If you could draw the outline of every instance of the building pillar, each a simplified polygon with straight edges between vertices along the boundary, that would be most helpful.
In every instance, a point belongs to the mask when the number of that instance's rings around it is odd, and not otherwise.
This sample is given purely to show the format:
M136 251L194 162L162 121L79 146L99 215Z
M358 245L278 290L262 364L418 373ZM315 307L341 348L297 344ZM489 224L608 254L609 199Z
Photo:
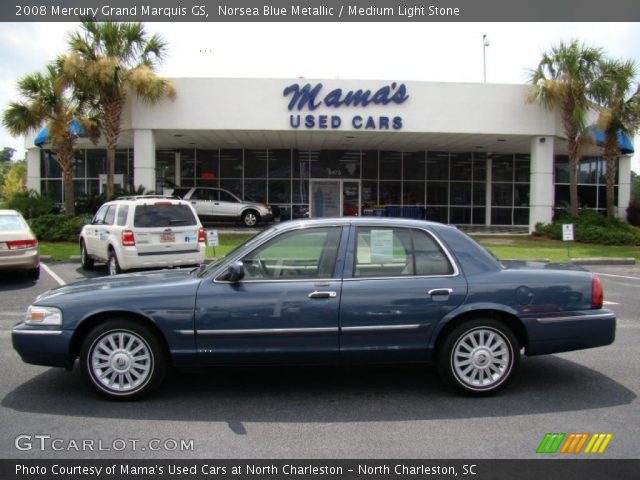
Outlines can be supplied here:
M174 155L174 165L175 175L174 182L177 187L181 186L181 155L180 151L176 151Z
M492 159L487 157L486 164L486 173L485 196L485 202L486 206L485 211L485 225L491 225L492 196Z
M619 157L618 162L618 187L617 210L617 217L626 221L627 215L626 210L629 204L631 197L631 156L627 155Z
M156 163L155 140L154 132L151 130L142 130L136 129L134 132L134 188L141 185L147 190L155 191L156 187Z
M27 171L26 186L27 190L33 190L39 193L41 192L41 150L38 148L29 148L26 153L26 161Z
M530 190L530 201L529 228L530 232L534 231L536 223L540 222L545 223L550 223L553 217L554 195L554 177L553 173L554 163L554 137L534 137L531 141Z

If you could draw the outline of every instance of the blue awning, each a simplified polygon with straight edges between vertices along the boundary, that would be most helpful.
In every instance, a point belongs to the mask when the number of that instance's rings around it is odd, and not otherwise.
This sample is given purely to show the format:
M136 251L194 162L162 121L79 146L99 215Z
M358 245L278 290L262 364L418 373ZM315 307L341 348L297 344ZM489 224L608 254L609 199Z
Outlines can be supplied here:
M48 128L45 127L38 133L34 139L34 144L41 148L49 143L49 139ZM82 127L78 121L74 119L69 124L69 132L78 137L86 137L86 131Z
M621 153L625 155L634 153L634 148L633 144L628 136L621 131L618 131L618 147ZM603 131L597 128L594 124L587 129L595 141L598 146L603 146L605 139L605 135Z

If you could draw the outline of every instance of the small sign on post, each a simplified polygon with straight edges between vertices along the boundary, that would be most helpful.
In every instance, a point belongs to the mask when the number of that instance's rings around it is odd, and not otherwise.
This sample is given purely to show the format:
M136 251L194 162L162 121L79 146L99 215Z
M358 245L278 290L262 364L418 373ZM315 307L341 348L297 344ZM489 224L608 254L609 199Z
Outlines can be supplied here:
M215 255L215 247L219 245L219 240L218 231L214 229L212 230L206 230L206 236L207 244L212 247L213 247L214 257Z
M563 241L565 241L569 242L574 241L574 225L572 224L562 224L562 233ZM571 258L570 253L570 243L567 243L567 248L568 262L569 262Z

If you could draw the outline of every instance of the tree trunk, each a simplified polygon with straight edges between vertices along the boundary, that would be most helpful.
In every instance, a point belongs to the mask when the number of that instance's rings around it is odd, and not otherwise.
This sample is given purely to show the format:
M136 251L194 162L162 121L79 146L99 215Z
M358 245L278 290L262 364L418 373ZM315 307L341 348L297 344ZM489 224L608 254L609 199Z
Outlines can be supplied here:
M115 154L119 140L120 132L120 123L122 110L124 102L124 98L106 99L103 104L104 124L105 137L107 150L107 187L106 196L107 200L111 200L114 195Z
M607 217L611 219L616 217L615 209L616 205L615 196L615 180L617 168L618 149L617 146L617 136L606 135L604 149L604 155L606 162L606 189L607 211Z
M57 158L63 174L64 210L67 215L75 215L75 201L73 183L73 170L72 172L74 151L73 147L63 146L56 149Z
M580 160L580 146L578 142L578 132L573 123L572 112L574 107L571 103L563 106L562 112L563 124L568 143L569 170L570 190L570 216L577 216L579 212L579 202L577 181L578 177L578 168Z

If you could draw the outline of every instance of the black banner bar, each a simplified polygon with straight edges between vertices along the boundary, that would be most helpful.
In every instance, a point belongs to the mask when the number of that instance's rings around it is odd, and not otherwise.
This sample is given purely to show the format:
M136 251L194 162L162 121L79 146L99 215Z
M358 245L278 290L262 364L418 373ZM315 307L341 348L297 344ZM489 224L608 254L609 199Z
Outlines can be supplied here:
M334 0L147 0L16 0L0 2L0 22L59 22L76 21L83 17L91 17L101 21L208 22L372 22L478 22L493 21L497 22L580 21L612 22L616 21L635 22L640 21L640 2L635 0L561 0Z
M146 480L154 479L171 480L243 479L252 480L288 479L293 480L327 479L336 480L380 480L439 479L461 478L477 480L500 479L543 480L591 480L636 478L640 467L640 460L581 459L577 460L542 459L538 460L439 460L435 459L413 460L190 460L0 460L0 479L5 480Z

